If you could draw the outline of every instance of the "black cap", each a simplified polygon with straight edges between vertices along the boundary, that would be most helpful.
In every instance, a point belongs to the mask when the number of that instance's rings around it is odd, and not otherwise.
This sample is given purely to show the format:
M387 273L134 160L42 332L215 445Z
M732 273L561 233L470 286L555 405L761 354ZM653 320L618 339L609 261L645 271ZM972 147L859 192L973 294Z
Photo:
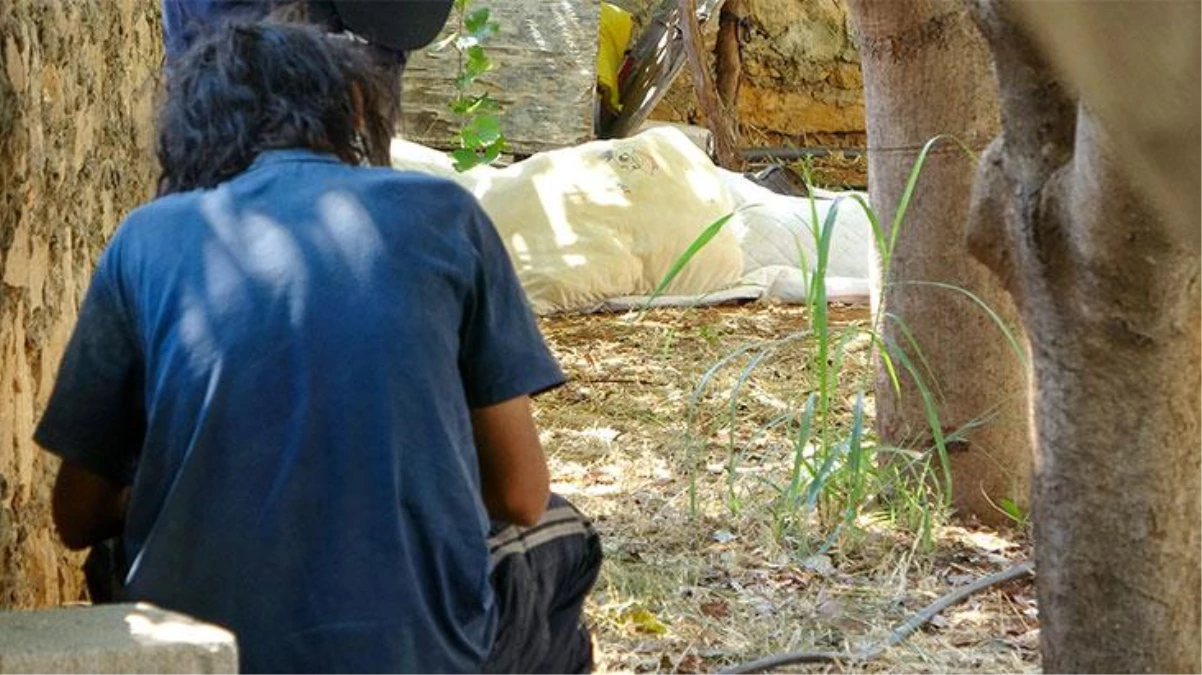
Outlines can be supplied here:
M344 27L372 44L394 51L407 51L423 47L433 42L445 25L454 0L331 0L332 5Z

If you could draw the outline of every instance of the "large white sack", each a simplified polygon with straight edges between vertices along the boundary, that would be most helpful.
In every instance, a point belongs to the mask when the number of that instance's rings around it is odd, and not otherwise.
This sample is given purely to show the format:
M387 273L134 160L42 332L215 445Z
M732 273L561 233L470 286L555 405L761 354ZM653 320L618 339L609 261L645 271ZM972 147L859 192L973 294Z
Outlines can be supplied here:
M520 280L534 310L541 314L589 308L610 297L648 294L707 225L732 212L735 205L716 168L681 131L666 127L650 129L630 138L595 142L537 154L503 169L479 167L457 177L445 155L401 140L393 145L393 166L449 177L473 192L495 223L512 258ZM731 286L743 272L743 255L733 233L724 229L700 251L666 290L672 295L700 295Z
M817 245L813 215L816 210L818 227L822 226L836 201L841 196L832 233L826 278L828 299L845 301L863 301L869 297L874 261L872 226L859 203L847 192L839 193L815 190L812 206L810 197L796 197L778 194L757 184L738 173L717 169L739 210L729 226L738 241L744 255L744 275L739 283L764 287L764 299L785 302L805 302L808 293L809 273L817 262ZM867 195L855 192L866 202Z

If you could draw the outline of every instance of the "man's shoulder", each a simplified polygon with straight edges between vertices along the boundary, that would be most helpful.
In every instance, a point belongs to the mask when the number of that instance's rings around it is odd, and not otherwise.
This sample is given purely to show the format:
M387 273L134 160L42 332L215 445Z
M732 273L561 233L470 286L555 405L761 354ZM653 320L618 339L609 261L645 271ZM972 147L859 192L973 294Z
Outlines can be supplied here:
M427 197L437 202L451 207L476 206L476 199L467 189L452 180L430 174L400 170L389 167L361 167L354 170L363 175L368 184L388 189L400 189L411 195L419 197Z
M375 209L387 210L391 221L411 223L422 230L424 226L446 234L452 232L474 238L480 227L490 221L474 195L465 188L452 180L428 174L398 170L386 167L360 167L352 169L356 175L354 191Z
M122 220L109 244L112 247L129 245L133 241L153 233L163 227L171 227L178 232L186 228L191 224L203 222L201 203L206 191L192 191L158 197L135 208Z
M212 190L191 190L193 191L180 192L159 196L134 208L126 217L126 222L131 222L154 219L164 215L180 215L187 212L198 210L201 199Z

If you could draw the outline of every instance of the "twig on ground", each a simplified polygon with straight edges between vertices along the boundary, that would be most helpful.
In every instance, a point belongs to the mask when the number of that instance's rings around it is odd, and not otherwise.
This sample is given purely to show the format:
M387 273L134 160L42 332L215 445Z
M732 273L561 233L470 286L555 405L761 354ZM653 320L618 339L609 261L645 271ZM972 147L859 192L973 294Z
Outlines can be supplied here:
M645 380L638 378L610 378L606 377L594 378L579 377L574 380L576 384L590 385L591 384L635 384L643 386L662 386L664 383Z
M875 659L887 650L897 645L942 611L981 591L1000 584L1033 575L1034 567L1032 561L1025 561L1000 572L982 578L973 583L944 595L895 628L884 642L858 653L834 652L792 652L774 655L748 662L720 671L722 673L737 674L758 673L794 664L836 662L865 662Z

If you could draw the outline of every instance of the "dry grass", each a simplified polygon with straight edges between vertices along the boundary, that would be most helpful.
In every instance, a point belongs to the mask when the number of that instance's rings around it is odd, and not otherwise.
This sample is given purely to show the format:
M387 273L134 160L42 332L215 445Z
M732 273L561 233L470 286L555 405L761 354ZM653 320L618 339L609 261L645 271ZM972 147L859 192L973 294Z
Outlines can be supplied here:
M771 340L806 327L805 314L799 308L750 306L687 310L659 310L638 321L611 315L557 317L541 324L572 383L539 399L537 415L552 462L556 488L593 516L605 542L606 562L588 610L596 630L599 670L611 672L707 672L775 652L800 649L852 651L884 638L893 626L950 589L1007 566L1030 553L1024 538L978 529L940 527L931 548L924 548L902 529L883 522L868 523L825 556L814 556L811 537L776 531L756 473L771 474L788 462L782 440L768 433L752 438L750 433L809 390L814 376L803 343L790 344L764 363L742 389L734 442L750 449L735 490L744 508L735 513L728 507L729 393L740 373L737 366L720 375L698 409L703 445L698 484L700 515L690 520L688 506L688 402L704 371L737 346L753 340ZM811 671L926 672L1035 672L1038 668L1033 590L1027 581L978 594L873 663L810 666ZM858 378L869 376L867 348L851 354L843 370ZM846 308L833 311L833 321L866 321L864 310ZM839 403L850 416L851 397Z

